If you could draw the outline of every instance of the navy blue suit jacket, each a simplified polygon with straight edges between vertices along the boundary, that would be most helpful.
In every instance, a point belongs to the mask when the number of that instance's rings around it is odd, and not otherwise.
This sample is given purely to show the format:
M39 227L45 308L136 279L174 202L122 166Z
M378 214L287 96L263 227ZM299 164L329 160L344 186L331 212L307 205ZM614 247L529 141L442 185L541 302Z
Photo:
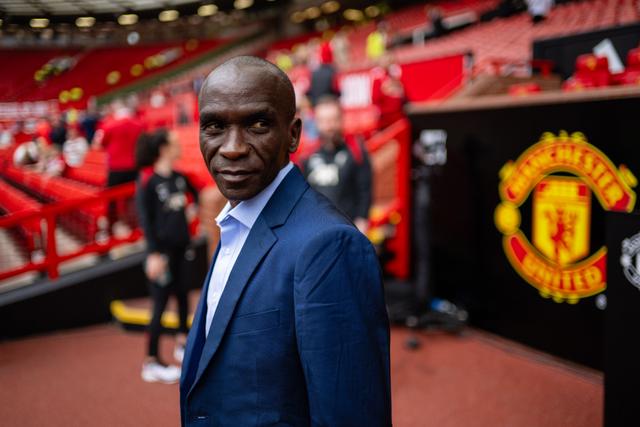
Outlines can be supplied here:
M310 188L298 169L294 168L284 179L256 221L232 270L213 319L209 334L205 338L206 297L213 264L205 281L186 347L180 389L182 425L187 426L224 426L237 427L260 426L387 426L391 424L389 357L389 328L384 301L380 270L374 250L367 239L325 198Z

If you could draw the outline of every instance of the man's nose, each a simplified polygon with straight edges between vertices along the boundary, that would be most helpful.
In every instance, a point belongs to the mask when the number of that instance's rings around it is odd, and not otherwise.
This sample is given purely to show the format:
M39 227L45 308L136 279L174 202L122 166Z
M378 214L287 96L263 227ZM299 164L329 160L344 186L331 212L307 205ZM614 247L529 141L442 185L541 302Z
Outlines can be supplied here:
M250 149L249 145L245 142L242 130L234 127L229 129L224 142L218 152L227 159L234 160L248 155Z

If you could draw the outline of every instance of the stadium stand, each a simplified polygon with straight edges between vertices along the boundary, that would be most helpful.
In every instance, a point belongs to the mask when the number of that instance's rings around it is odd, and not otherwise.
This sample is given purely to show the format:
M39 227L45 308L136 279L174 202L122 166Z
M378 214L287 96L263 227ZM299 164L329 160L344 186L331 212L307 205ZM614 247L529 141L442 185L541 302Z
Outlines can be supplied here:
M107 175L107 169L106 152L102 150L89 150L85 156L82 165L75 167L68 166L64 172L64 177L80 182L98 187L103 187L106 185Z
M15 67L4 67L0 74L0 81L5 82L0 88L0 102L58 99L61 104L84 107L89 98L134 83L143 78L161 73L190 61L224 44L232 42L228 40L190 40L184 43L175 43L150 46L118 47L101 47L79 51L75 49L55 51L26 51L4 50L0 51L0 60L14 62ZM51 77L43 78L44 71L50 69L49 60L66 56L73 64L68 69L51 71ZM104 63L113 64L111 68L105 69Z
M532 44L534 40L568 35L640 21L637 2L630 0L589 0L578 2L570 2L559 4L553 8L543 25L532 25L529 17L525 12L511 17L478 23L464 30L439 38L427 41L421 46L412 46L400 47L395 50L396 60L403 62L425 56L436 57L467 50L473 52L474 62L474 74L495 72L494 61L500 61L506 66L527 62L532 59Z
M418 4L392 13L384 18L389 27L389 34L392 39L396 38L411 37L411 33L430 24L429 20L425 12L425 4ZM498 0L477 0L449 1L445 0L431 3L427 5L440 8L443 14L444 19L449 19L455 21L456 17L466 17L471 16L467 22L474 23L478 21L482 13L497 6ZM350 54L350 60L356 64L367 64L365 49L367 36L376 28L374 22L358 27L349 34ZM430 48L428 53L420 51L408 54L406 58L398 56L395 58L400 62L408 62L408 59L414 60L421 57L427 56L431 57L440 56L440 53L433 53ZM444 54L453 53L449 51Z
M193 82L204 75L212 63L202 59L233 43L233 39L220 39L200 40L128 47L111 47L29 50L1 49L0 59L13 61L17 66L0 69L0 102L56 100L61 110L76 106L83 108L90 97L97 96L105 101L111 99L111 92L131 89L147 78L167 74L167 78L159 79L138 94L138 114L150 129L163 126L175 129L181 142L183 154L178 166L202 191L213 184L197 147L198 127L192 123L197 119L197 100L193 90ZM550 62L532 60L532 41L634 22L640 19L636 0L592 0L562 3L554 8L543 25L532 25L526 13L480 23L480 15L499 6L496 0L476 0L454 1L443 0L429 5L439 7L445 19L469 26L456 32L421 43L391 47L396 63L400 65L409 102L444 101L453 94L465 92L465 84L470 78L492 74L502 75L517 67L542 69L544 75L549 75ZM23 191L46 203L96 195L106 184L106 157L103 151L90 150L81 166L65 168L63 177L48 177L12 166L3 167L1 175L14 186L12 194ZM637 50L628 53L627 69L618 75L609 74L605 60L593 56L585 56L576 62L576 75L563 85L567 89L637 82L640 69ZM373 138L373 164L379 172L394 174L395 166L389 159L390 148L381 150L377 112L370 104L345 108L347 132ZM365 58L366 37L375 27L373 21L350 29L348 39L350 65L340 71L344 92L356 81L371 86L377 72L374 63ZM424 4L416 4L384 16L391 37L405 37L429 25ZM261 45L246 43L248 52L266 50L266 57L293 50L299 45L317 40L321 33L309 32L298 36L272 41L264 37ZM533 95L557 86L552 79L538 81L512 81L502 90L514 96ZM79 209L81 232L74 232L86 239L97 232L97 220L105 214L103 205ZM389 218L389 188L380 190L374 212L388 212L381 217ZM416 84L424 74L431 76L432 90ZM165 94L165 102L159 106L150 101L154 92ZM178 111L182 108L186 123L180 123ZM395 140L392 134L384 142L390 144ZM468 68L468 58L472 58L472 73ZM114 64L107 71L105 63Z

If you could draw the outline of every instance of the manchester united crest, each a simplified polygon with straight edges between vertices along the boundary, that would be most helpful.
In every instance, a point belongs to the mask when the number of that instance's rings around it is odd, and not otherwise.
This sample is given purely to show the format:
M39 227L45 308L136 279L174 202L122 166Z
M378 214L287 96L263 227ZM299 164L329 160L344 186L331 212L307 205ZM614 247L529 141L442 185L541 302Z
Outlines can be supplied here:
M503 245L506 256L515 270L544 297L559 302L577 303L580 299L600 293L606 288L606 247L590 248L592 194L604 210L630 212L633 208L636 196L632 188L638 184L636 178L623 164L617 169L602 152L588 142L584 134L577 132L571 134L561 131L558 135L548 132L516 160L507 162L500 171L500 183L499 192L501 200L495 211L495 222L498 229L503 235ZM520 230L521 220L520 207L531 196L532 208L531 240Z

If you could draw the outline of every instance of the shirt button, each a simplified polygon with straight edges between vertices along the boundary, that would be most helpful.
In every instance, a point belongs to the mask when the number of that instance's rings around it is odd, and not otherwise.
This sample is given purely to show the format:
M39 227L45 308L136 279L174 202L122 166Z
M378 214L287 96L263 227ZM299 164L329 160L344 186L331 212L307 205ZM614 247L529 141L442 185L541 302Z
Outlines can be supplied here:
M224 248L223 252L225 255L229 255L231 251L230 248L226 247L228 248Z

